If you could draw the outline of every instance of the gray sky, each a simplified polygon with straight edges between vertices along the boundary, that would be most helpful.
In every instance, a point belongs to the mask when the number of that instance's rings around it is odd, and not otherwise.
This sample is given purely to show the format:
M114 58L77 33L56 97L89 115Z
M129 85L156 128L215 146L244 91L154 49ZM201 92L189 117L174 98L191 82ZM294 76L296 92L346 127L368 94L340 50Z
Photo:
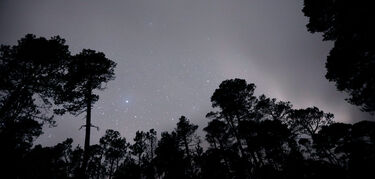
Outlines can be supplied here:
M336 121L351 122L374 118L345 102L345 94L336 91L334 84L327 81L324 76L326 72L325 65L326 57L332 46L332 42L322 42L321 35L308 33L305 26L307 21L302 12L302 0L130 0L43 0L0 0L0 44L13 45L27 33L48 37L59 35L66 39L71 51L75 54L85 48L104 52L108 57L118 63L115 80L109 82L107 90L99 92L100 100L95 104L93 112L93 124L100 126L100 131L92 130L92 140L95 144L107 129L116 129L131 142L136 130L147 130L154 127L158 132L173 129L179 117L184 114L194 123L199 124L201 130L209 121L203 116L211 110L210 97L222 80L233 78L243 78L257 86L256 94L262 94L282 100L291 101L295 108L302 108L316 106L325 111L333 113ZM57 118L58 128L45 128L45 134L36 141L46 145L53 145L69 137L74 138L76 143L82 144L84 139L84 130L78 130L83 123L84 115L76 117L67 115Z

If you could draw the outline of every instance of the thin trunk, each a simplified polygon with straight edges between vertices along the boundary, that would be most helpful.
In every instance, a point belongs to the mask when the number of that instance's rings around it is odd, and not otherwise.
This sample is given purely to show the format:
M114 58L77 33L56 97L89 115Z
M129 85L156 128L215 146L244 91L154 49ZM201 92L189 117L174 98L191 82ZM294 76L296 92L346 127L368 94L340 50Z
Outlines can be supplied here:
M219 141L220 150L224 153L222 153L225 166L227 169L230 174L230 166L228 160L227 162L226 152L222 141L221 140L217 140ZM216 148L216 144L215 142L215 146Z
M92 101L91 97L92 93L91 86L91 81L89 80L87 85L87 92L86 101L87 105L86 110L87 114L86 115L86 129L84 145L84 154L82 167L82 171L86 179L89 176L86 174L86 170L89 157L90 138L91 124L91 105Z
M212 139L214 145L214 149L218 149L217 146L216 141L213 137L213 141Z
M250 141L247 139L246 138L247 149L249 150L247 150L253 160L251 161L255 166L260 167L258 159L259 157L259 161L260 160L259 156L257 159L258 154L254 151L252 151L250 150L250 146L252 145Z
M190 153L187 140L186 135L184 138L184 142L186 154L188 159L190 160Z
M116 167L115 171L117 171L119 166L119 159L117 157L116 162Z
M188 163L188 167L187 171L190 176L192 174L191 170L192 172L192 160L190 155L189 146L187 139L186 135L185 137L184 135L184 141L185 149L187 157Z
M111 179L113 174L113 168L114 160L111 160L110 171L109 175L109 179Z
M253 159L253 163L256 167L260 167L258 160L256 156L257 155L256 152L249 152L251 156Z
M236 139L236 142L239 148L241 155L241 157L246 157L245 154L244 149L243 149L239 135L237 132L237 128L236 130L232 117L229 117L232 119L227 119L227 123L228 121L230 128L231 126L231 130L233 134Z

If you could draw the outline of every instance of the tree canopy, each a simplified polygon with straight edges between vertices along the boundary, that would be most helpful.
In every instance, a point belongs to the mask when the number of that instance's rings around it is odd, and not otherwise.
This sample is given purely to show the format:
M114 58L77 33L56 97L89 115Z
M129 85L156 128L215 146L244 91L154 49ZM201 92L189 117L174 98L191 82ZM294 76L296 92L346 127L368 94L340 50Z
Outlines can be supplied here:
M364 0L359 2L334 0L305 0L304 5L303 12L309 19L307 26L308 30L313 33L318 32L323 33L324 40L334 41L334 46L331 50L327 58L326 66L327 70L326 77L329 81L335 82L338 90L347 92L350 96L347 100L351 103L358 106L363 110L371 113L375 113L375 76L374 72L375 66L375 49L374 45L375 39L375 17L372 6L372 1L368 0Z
M88 122L86 122L86 134L85 156L88 152L91 123L91 105L99 98L92 91L96 89L103 90L107 82L114 79L114 69L116 65L113 61L107 59L103 53L87 49L76 55L72 56L64 40L58 36L48 39L30 34L19 40L17 45L11 46L1 45L0 50L0 140L8 145L0 150L1 155L6 154L3 160L11 163L15 163L19 162L21 154L29 150L32 145L32 141L37 137L42 134L42 127L46 122L52 126L55 125L54 118L54 114L63 115L66 111L77 115L86 110ZM4 166L6 172L11 171Z

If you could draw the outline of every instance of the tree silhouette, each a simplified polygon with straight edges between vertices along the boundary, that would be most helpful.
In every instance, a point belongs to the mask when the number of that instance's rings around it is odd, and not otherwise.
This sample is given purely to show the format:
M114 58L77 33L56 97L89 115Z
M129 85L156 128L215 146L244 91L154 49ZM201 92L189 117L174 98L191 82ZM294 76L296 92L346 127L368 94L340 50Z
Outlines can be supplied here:
M137 179L141 178L141 171L139 167L133 158L129 157L126 157L124 161L119 168L115 173L114 175L114 179L125 179L123 178L130 179Z
M38 38L32 34L28 34L23 38L19 40L17 45L11 46L1 45L0 50L0 141L3 145L0 148L0 154L2 159L0 162L0 170L4 171L4 176L16 176L21 173L15 172L20 165L23 154L29 150L35 138L42 134L42 125L46 123L54 126L53 114L49 110L53 105L53 100L60 90L62 79L67 62L70 56L70 53L64 39L58 36L48 39L41 37Z
M191 177L194 175L193 168L191 149L191 147L189 147L192 143L194 139L194 134L199 126L190 123L189 119L188 119L184 116L180 116L178 124L177 122L177 127L175 130L177 135L177 139L179 144L181 148L185 153L186 160L187 164L188 165L186 170L184 170L188 173L186 175Z
M156 174L155 161L155 150L157 146L157 133L154 129L150 129L146 134L146 144L147 148L146 152L145 159L143 162L143 176L148 179L153 179L157 178Z
M302 132L300 133L306 134L313 138L318 131L324 126L332 124L332 118L334 117L333 114L329 113L324 113L326 112L320 110L316 107L311 107L313 108L300 109L294 110L291 112L290 119L288 122L291 128L295 131Z
M242 156L246 155L241 142L241 138L238 132L238 126L241 121L249 117L250 113L249 112L254 105L253 105L257 100L255 96L253 96L255 85L253 84L247 84L246 80L240 79L232 79L223 81L215 91L211 98L212 107L219 107L221 111L217 112L209 112L206 117L219 119L224 120L229 127L230 132L235 139L238 148Z
M91 112L92 104L96 102L100 97L92 92L95 90L102 90L106 88L105 84L109 81L115 79L114 70L116 63L105 57L103 53L91 50L85 49L82 52L72 57L68 67L66 78L66 82L64 85L64 89L60 95L58 103L63 105L64 108L57 109L56 111L60 113L69 112L77 116L86 110L86 123L84 126L86 129L85 137L84 154L82 166L82 172L84 173L86 169L89 156L88 152L90 144L90 131L93 126L91 123Z
M184 150L187 158L188 158L189 161L191 158L190 150L189 146L190 144L193 140L194 134L198 127L199 126L190 123L188 119L184 116L182 116L179 118L179 122L177 124L177 128L175 129L177 136L177 138L180 144Z
M184 152L179 149L179 143L177 139L177 135L176 132L166 133L168 132L164 132L161 134L161 138L158 144L158 146L155 152L156 152L156 165L159 177L161 177L165 179L172 179L179 178L184 179L190 177L185 175L186 173L186 163L184 159Z
M204 161L202 168L206 168L205 169L202 174L204 178L209 177L205 175L227 178L230 177L230 165L229 160L230 162L229 156L233 153L232 150L233 142L228 126L224 122L217 119L213 119L213 120L209 122L207 126L203 129L206 133L205 140L210 144L210 148L206 151L203 157ZM217 172L215 168L220 168L223 170L219 170L223 173L215 173Z
M305 0L303 11L305 16L309 17L309 22L306 26L311 33L319 32L323 33L324 40L334 41L334 46L327 59L326 67L327 71L326 78L331 81L334 81L338 90L347 92L351 96L347 100L353 104L361 107L362 110L372 113L375 112L375 76L373 72L375 68L375 49L374 45L375 39L375 18L372 7L372 1L367 0L358 2L348 1L324 0Z
M89 151L88 151L90 158L89 156L86 173L89 177L90 178L102 178L108 175L107 168L106 168L109 162L106 160L105 156L105 152L106 152L103 146L98 144L94 144L89 147ZM77 176L79 176L80 173L79 172ZM104 137L105 137L104 135L101 139ZM102 161L104 160L105 162Z
M134 140L134 144L130 147L132 151L132 154L136 156L138 159L138 166L141 167L143 158L146 154L147 145L146 140L146 133L142 131L138 131L137 130L136 135L133 140Z
M110 130L106 130L106 132L104 136L100 139L100 145L103 151L103 152L105 159L104 164L106 168L107 172L106 172L109 178L112 178L114 173L119 167L120 163L122 160L126 155L129 144L127 143L125 138L121 138L120 133L116 131L109 129Z
M363 121L353 124L351 131L351 137L350 144L347 150L349 150L349 163L348 161L349 170L353 178L371 178L374 176L375 166L375 122L371 121Z
M29 113L35 117L51 122L52 118L49 118L39 110L47 107L51 107L51 102L48 98L55 96L61 85L66 64L70 57L70 53L64 39L60 38L59 36L53 37L49 40L42 37L38 38L32 34L28 34L23 39L19 40L17 45L13 46L7 46L1 45L0 52L0 72L1 76L0 81L1 99L0 118L15 118L24 114L25 113ZM31 95L38 95L41 99L35 103Z
M73 140L69 138L53 147L43 147L40 145L36 145L30 152L26 154L24 161L22 164L22 171L24 172L19 173L19 178L68 178L70 174L70 168L71 162L69 156L73 155L72 154L72 144Z
M245 80L239 79L224 80L215 91L211 99L213 107L220 107L219 111L210 113L206 116L213 119L204 130L207 132L206 138L214 148L221 152L221 157L228 169L233 174L228 175L240 176L243 178L247 178L251 176L264 177L275 177L283 164L284 160L292 151L296 151L294 137L289 131L288 126L283 123L288 120L292 105L288 102L278 101L275 99L267 98L264 94L258 97L254 96L255 84L248 84ZM236 156L237 148L240 155Z
M345 167L346 163L348 159L347 157L350 152L346 150L350 146L351 131L352 125L348 124L339 123L335 123L328 126L323 126L321 130L316 134L314 141L314 147L316 150L317 155L321 158L326 159L331 165L335 165L341 167Z
M255 120L266 120L264 119L273 120L277 120L284 121L288 120L290 114L292 110L292 106L290 102L278 101L274 98L269 98L264 95L260 95L257 99L257 100L254 104L254 108L251 117Z
M206 139L214 149L218 149L223 150L227 149L231 144L232 142L230 138L230 135L228 131L228 126L222 121L215 119L211 121L210 121L207 126L203 129L206 133Z
M150 160L154 159L154 156L157 143L157 131L156 133L155 129L150 129L146 134L147 147L148 146L146 157L147 155L148 160Z

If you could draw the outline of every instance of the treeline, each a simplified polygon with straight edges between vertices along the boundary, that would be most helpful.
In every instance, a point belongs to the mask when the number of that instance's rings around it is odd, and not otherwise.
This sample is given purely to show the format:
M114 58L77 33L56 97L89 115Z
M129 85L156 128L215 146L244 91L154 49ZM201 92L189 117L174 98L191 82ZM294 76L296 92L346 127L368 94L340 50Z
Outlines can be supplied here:
M198 126L191 123L186 117L181 116L173 132L162 132L159 140L157 132L153 129L137 132L131 144L117 131L107 130L104 136L100 138L99 144L91 145L87 150L87 161L84 178L96 178L173 179L196 179L217 178L221 179L272 178L303 178L307 179L324 178L372 178L375 167L375 122L364 121L353 124L338 123L333 121L333 115L314 107L303 109L294 109L289 102L280 101L263 95L258 96L254 95L255 85L240 79L223 80L210 99L214 110L206 115L208 123L203 129L205 133L204 140L196 135ZM31 148L33 133L23 133L24 137L16 141L11 141L16 138L3 140L7 130L14 130L19 132L25 125L12 129L2 121L0 134L4 148L12 147L15 151L0 154L9 160L1 160L4 168L11 169L0 174L6 174L7 178L82 178L82 168L85 156L84 151L80 146L72 147L73 139L68 139L52 147L43 147L39 144ZM3 163L13 159L13 163ZM24 142L30 146L24 147ZM39 128L37 132L41 133Z
M206 115L208 123L203 129L205 133L204 140L196 135L197 125L192 124L186 117L182 116L173 132L162 132L160 140L156 131L152 129L148 131L138 131L131 144L116 131L108 129L98 144L90 145L90 128L95 126L91 124L91 105L100 98L93 91L105 88L105 83L113 79L115 63L105 57L103 53L86 49L76 55L71 55L64 39L57 36L50 39L38 38L33 35L27 35L14 46L1 46L0 53L0 175L4 178L96 178L178 179L219 178L225 179L266 178L372 178L375 167L375 123L368 121L351 124L336 123L332 121L333 115L322 111L316 107L301 109L293 109L291 104L261 95L254 96L255 85L240 79L224 80L211 97L213 110ZM43 133L42 125L55 125L54 115L61 115L67 112L78 115L86 111L86 134L84 147L72 147L73 139L68 139L52 147L33 146L33 141Z
M265 95L257 96L253 94L255 85L240 79L224 80L211 98L212 104L217 110L207 113L208 125L203 129L206 133L204 142L196 135L197 125L191 124L186 117L181 116L173 132L162 132L159 141L155 130L137 132L133 144L129 144L117 131L107 130L105 135L101 138L99 144L90 146L90 158L87 171L90 178L120 178L153 179L157 178L170 179L183 178L187 179L212 178L232 179L237 178L310 178L372 178L375 167L375 122L364 121L353 124L336 123L332 121L333 115L322 111L315 107L303 109L293 109L290 103L266 97ZM33 171L48 171L52 174L60 173L62 177L72 177L79 166L82 150L79 146L73 150L71 146L71 139L46 150L57 150L57 157L44 160L46 168L33 169ZM39 153L44 148L36 147L30 154ZM63 165L52 170L56 159ZM202 142L209 144L207 148L203 148ZM38 157L30 160L35 161Z
M211 121L209 126L205 127L206 139L210 146L207 150L203 149L199 138L195 138L194 132L197 126L190 123L185 117L181 117L176 129L171 132L163 132L159 141L156 132L152 129L146 132L140 131L136 133L133 144L129 144L126 139L120 136L119 132L109 129L97 144L90 146L90 158L88 163L87 174L89 178L116 178L149 179L161 178L166 179L183 178L187 179L212 178L230 179L235 178L304 178L308 179L325 178L372 178L375 160L374 153L374 136L375 122L364 121L354 124L333 123L327 126L322 126L321 130L314 135L313 139L308 136L304 137L292 136L301 134L293 133L288 126L277 120L253 121L252 131L247 132L246 136L240 135L242 145L238 146L235 137L228 133L224 133L227 127L224 123ZM26 154L20 172L16 174L20 178L78 178L83 156L83 150L80 146L72 148L72 138L51 147L36 146ZM213 130L222 132L217 133L207 131L209 127ZM241 147L245 153L241 153Z
M88 178L180 179L252 179L285 178L311 179L320 178L374 178L375 166L375 122L363 121L353 124L338 123L333 121L333 115L314 107L296 109L288 102L281 101L261 95L254 96L255 85L240 79L224 80L211 97L213 110L206 115L208 123L203 129L205 133L204 140L196 135L197 125L191 123L186 117L182 116L173 132L162 132L159 139L156 130L138 131L131 144L115 130L107 130L98 144L90 145L90 128L95 127L91 122L92 105L100 98L94 91L105 89L107 82L114 79L114 69L116 64L102 53L87 48L72 56L64 39L57 36L48 39L28 34L14 46L0 45L0 178L35 178L39 179ZM334 46L327 58L327 79L334 82L338 90L349 94L348 101L365 111L373 114L375 110L374 59L374 15L371 1L356 3L349 1L325 0L304 0L303 12L310 19L307 28L311 33L322 32L325 41L334 41ZM86 114L84 146L72 147L73 139L68 139L52 147L34 146L34 140L42 134L43 125L55 126L54 116L67 113L75 115Z

